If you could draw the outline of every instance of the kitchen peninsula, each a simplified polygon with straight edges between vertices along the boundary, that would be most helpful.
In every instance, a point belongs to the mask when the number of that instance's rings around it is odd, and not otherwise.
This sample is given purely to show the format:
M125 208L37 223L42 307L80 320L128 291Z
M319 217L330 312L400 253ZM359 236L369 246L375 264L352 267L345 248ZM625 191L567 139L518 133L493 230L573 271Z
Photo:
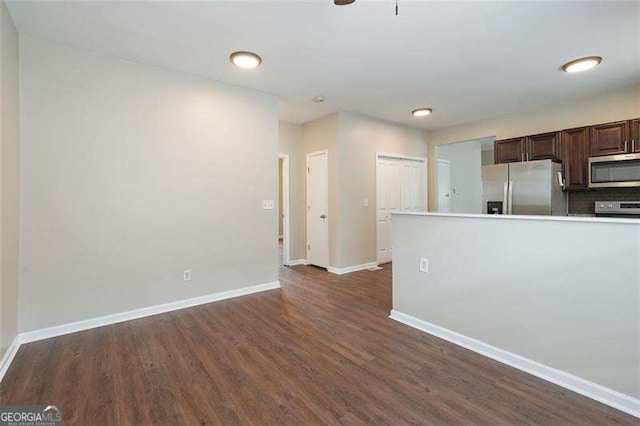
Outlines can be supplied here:
M628 412L640 415L640 314L639 310L640 266L640 220L634 219L422 213L396 213L393 217L393 305L392 318Z

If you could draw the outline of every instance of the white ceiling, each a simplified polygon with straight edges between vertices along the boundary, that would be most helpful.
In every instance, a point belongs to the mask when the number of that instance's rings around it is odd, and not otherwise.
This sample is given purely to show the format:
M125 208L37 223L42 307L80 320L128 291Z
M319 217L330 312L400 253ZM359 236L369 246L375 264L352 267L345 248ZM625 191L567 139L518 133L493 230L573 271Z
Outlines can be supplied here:
M297 1L207 2L90 2L8 1L8 7L19 30L29 34L141 62L169 68L279 95L281 119L300 123L335 110L347 110L424 128L436 128L512 112L640 82L640 1L613 2L573 1L536 2L512 1L491 2L400 1L400 16L394 16L394 0L376 1L359 0L351 6L336 7L331 0ZM584 74L568 75L558 70L568 60L587 55L600 55L605 59L600 67ZM263 56L263 64L257 71L239 71L228 62L229 53L238 50L251 50ZM434 115L420 119L410 116L411 109L423 106L434 107ZM328 100L319 107L310 100L316 95L324 95Z

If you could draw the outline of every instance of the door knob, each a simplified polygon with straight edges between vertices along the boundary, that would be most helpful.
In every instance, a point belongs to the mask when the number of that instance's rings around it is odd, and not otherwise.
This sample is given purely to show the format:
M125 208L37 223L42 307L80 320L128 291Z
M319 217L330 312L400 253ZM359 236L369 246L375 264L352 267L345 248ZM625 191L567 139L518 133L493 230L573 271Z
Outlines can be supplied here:
M325 219L327 216L324 214L320 215L321 220L322 219Z

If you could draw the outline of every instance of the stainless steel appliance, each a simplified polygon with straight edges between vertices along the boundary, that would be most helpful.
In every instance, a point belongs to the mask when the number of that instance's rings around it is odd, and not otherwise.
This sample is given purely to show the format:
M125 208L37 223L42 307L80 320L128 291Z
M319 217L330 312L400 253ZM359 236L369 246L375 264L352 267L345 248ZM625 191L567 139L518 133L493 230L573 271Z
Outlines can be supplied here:
M533 161L482 166L482 185L483 213L489 214L526 215L567 215L567 202L566 195L563 190L563 181L561 164L548 160Z
M618 187L640 187L640 153L636 154L626 154L607 156L589 158L589 188L595 188Z
M597 216L621 217L636 218L640 217L640 201L595 201L595 212Z

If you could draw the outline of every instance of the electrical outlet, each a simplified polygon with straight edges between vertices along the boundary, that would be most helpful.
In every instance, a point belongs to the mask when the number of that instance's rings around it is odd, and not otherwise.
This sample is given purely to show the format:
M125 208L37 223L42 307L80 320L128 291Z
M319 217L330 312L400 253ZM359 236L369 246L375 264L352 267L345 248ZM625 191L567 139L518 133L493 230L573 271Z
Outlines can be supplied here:
M274 208L274 200L263 200L263 209L269 210L273 210Z
M184 270L183 273L183 281L188 282L186 281L191 281L192 277L192 270L188 269L190 270Z
M427 274L428 270L429 263L427 258L420 258L419 261L419 271Z
M364 207L368 207L369 205L369 201L368 199L364 199L363 201L363 205Z

